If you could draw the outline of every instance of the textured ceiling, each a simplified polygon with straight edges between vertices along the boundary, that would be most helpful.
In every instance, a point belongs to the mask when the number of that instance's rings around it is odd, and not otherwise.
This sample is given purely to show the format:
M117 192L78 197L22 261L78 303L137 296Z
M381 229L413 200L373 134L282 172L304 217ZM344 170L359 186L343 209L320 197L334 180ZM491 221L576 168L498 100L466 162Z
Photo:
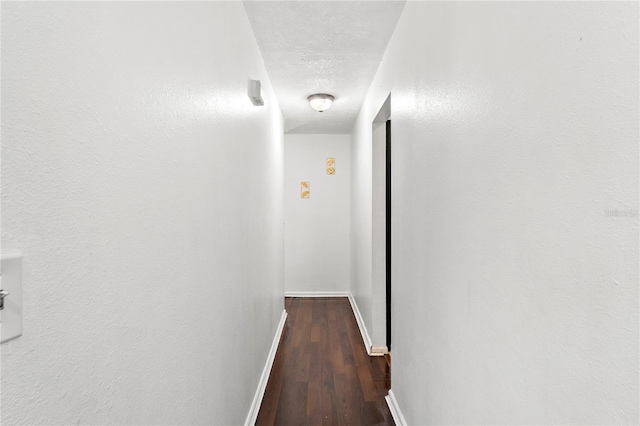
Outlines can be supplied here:
M405 1L244 1L244 6L250 21L285 120L285 133L350 133L352 126L405 5ZM318 113L309 106L306 98L313 93L328 93L337 97L332 107L323 113Z

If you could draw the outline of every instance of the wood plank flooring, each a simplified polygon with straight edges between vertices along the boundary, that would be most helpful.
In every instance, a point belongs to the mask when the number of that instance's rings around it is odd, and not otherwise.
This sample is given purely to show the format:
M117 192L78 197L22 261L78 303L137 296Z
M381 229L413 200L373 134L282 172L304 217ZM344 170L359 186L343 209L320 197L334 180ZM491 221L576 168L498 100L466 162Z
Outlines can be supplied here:
M394 425L393 420L384 398L390 386L390 367L385 357L368 357L350 305L346 297L338 298L286 298L285 305L288 316L257 420L256 425Z

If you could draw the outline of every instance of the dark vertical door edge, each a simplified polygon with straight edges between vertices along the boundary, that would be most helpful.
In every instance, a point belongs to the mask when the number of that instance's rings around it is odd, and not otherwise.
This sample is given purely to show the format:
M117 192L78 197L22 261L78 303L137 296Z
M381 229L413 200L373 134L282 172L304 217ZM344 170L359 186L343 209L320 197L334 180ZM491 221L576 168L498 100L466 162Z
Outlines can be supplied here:
M389 351L391 350L391 120L387 120L386 125L386 345Z

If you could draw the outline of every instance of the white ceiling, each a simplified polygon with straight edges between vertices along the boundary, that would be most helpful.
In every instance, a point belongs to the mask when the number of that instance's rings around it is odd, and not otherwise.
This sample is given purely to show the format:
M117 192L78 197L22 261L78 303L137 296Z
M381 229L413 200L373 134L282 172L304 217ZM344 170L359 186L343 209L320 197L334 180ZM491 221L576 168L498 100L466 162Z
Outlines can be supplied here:
M405 0L385 1L245 1L244 5L285 119L285 133L350 133L355 119L369 87L374 77L405 4ZM306 98L313 93L328 93L337 97L332 107L323 113L318 113L309 106Z

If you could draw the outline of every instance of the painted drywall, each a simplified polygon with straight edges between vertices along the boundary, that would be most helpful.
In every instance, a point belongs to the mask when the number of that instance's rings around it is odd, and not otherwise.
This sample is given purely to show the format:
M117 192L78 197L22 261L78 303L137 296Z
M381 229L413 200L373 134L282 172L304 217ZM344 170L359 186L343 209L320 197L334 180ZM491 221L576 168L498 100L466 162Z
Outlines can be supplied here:
M386 273L387 269L386 260L386 125L384 121L380 123L373 123L372 132L372 226L372 255L371 318L367 329L372 341L372 346L386 347Z
M352 194L350 206L350 290L354 301L361 315L366 333L370 337L369 330L373 329L372 321L373 289L373 226L372 201L373 197L372 184L372 145L371 122L368 131L359 129L363 119L361 113L358 117L351 135L351 184Z
M350 155L350 135L310 134L285 134L284 139L285 164L284 171L284 211L285 223L284 227L285 265L284 272L286 293L340 293L345 294L349 291L350 265L349 255ZM310 198L301 198L300 186L302 181L310 182ZM326 171L326 158L335 158L335 175L328 175Z
M361 312L370 310L370 258L366 251L371 243L371 123L387 96L391 92L393 191L392 389L408 424L638 424L638 311L638 162L639 118L638 2L408 2L352 133L352 288Z
M283 308L283 238L282 233L283 121L241 2L18 2L2 4L2 249L23 252L23 336L2 346L2 424L242 424L248 414ZM247 95L247 79L261 79L266 106L254 108Z

